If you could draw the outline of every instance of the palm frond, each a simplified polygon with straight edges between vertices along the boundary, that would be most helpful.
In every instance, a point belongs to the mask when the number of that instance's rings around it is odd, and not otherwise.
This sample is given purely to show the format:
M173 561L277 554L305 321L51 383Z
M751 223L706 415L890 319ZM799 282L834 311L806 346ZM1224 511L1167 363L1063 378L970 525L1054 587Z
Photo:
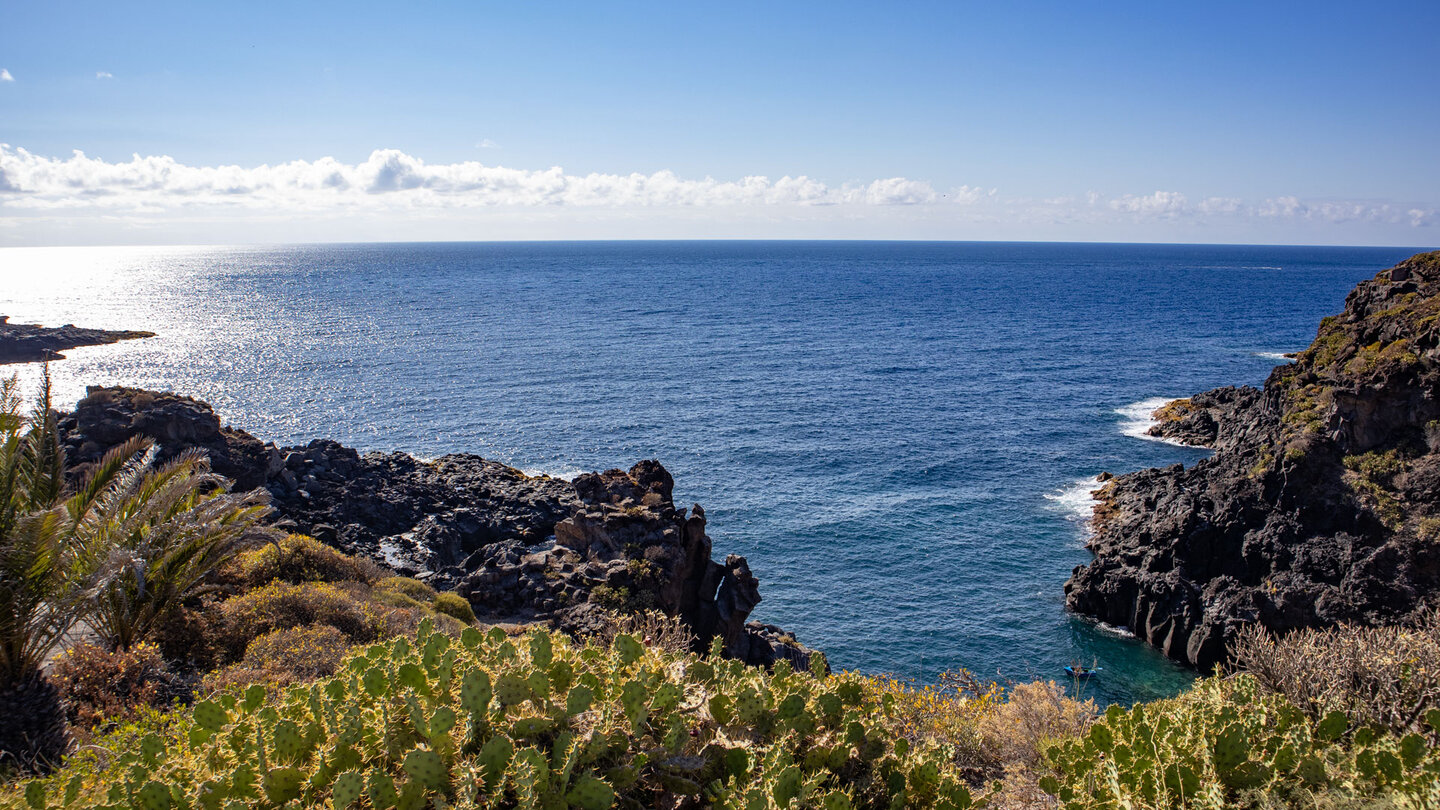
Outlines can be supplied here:
M51 407L51 385L47 365L42 374L41 385L29 423L30 428L25 437L25 447L20 457L18 490L26 496L22 506L32 510L46 510L58 501L64 489L65 455L61 446L56 416Z

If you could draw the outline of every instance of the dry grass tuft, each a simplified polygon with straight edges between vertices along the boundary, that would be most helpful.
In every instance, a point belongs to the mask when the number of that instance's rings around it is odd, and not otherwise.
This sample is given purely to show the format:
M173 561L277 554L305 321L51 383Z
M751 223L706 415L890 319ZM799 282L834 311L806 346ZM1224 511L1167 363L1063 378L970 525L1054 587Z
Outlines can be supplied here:
M594 633L594 640L598 645L609 647L617 635L628 633L643 641L646 646L655 647L670 653L690 652L696 639L687 626L677 617L672 617L658 611L651 610L632 614L610 613L611 619Z
M980 733L985 748L1001 762L1018 765L1032 770L1041 766L1045 749L1050 741L1060 738L1080 736L1085 733L1099 712L1093 700L1078 701L1068 696L1063 688L1052 680L1017 684L1010 690L1007 700L980 719Z
M1440 612L1432 612L1413 627L1368 628L1348 626L1322 630L1300 630L1276 639L1257 624L1242 631L1231 649L1237 666L1249 672L1264 690L1282 695L1315 718L1333 710L1344 711L1360 724L1377 724L1401 734L1424 730L1424 716L1428 710L1440 708Z

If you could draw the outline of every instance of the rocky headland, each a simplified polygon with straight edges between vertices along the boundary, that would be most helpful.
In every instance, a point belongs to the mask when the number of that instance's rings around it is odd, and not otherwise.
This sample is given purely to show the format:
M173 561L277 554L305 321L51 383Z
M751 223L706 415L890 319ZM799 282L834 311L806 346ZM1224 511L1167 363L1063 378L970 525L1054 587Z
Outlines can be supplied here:
M279 447L226 425L207 403L175 394L124 388L91 387L72 412L62 415L59 422L73 476L82 474L112 447L140 434L155 441L162 461L194 448L204 452L217 472L233 480L235 490L268 490L280 527L313 536L348 553L368 556L397 571L466 597L478 615L498 620L544 622L578 636L598 630L613 614L652 609L680 618L692 631L701 652L719 637L726 655L762 666L783 658L807 668L811 652L781 629L748 620L760 598L757 581L743 556L714 561L703 509L675 506L672 477L658 461L641 461L630 469L581 475L572 482L523 472L472 454L451 454L428 462L403 453L360 453L331 440L317 440L300 447Z
M1144 470L1105 481L1097 494L1091 542L1095 561L1077 568L1064 588L1070 610L1127 628L1174 660L1205 669L1225 660L1227 644L1242 625L1256 622L1276 632L1341 624L1379 625L1405 623L1440 604L1440 254L1419 254L1359 284L1348 296L1343 313L1322 320L1312 346L1272 372L1262 388L1222 388L1170 403L1156 411L1152 435L1213 449L1215 454L1193 465Z
M34 324L9 323L8 316L0 315L0 364L6 364L63 359L62 351L79 347L111 344L124 340L154 337L152 332L127 330L115 331L78 327L71 324L50 328Z

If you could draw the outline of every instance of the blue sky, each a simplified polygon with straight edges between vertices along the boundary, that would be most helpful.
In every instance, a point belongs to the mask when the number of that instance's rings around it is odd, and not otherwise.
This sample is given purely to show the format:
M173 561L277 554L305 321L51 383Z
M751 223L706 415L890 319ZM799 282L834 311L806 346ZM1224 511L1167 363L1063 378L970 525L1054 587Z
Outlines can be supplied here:
M1312 242L1425 245L1440 242L1440 80L1430 39L1440 23L1440 3L1071 3L307 3L0 3L0 244L394 238L555 238L709 236ZM300 161L292 172L255 173ZM469 164L514 170L502 177ZM804 177L803 189L777 183Z

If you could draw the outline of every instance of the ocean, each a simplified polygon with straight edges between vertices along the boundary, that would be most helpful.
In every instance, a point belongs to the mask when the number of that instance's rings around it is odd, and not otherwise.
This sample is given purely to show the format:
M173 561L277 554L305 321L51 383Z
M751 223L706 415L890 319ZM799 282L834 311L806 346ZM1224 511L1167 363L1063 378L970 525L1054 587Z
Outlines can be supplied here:
M1059 679L1073 660L1104 667L1103 677L1077 689L1106 703L1173 695L1193 677L1114 628L1097 626L1064 613L1062 586L1072 567L1090 559L1083 545L1092 476L1199 460L1205 452L1146 439L1147 413L1160 402L1221 385L1260 384L1284 354L1307 346L1321 317L1339 311L1349 288L1416 249L1003 243L748 242L570 242L336 245L224 248L61 248L0 250L0 311L14 321L152 330L158 338L75 350L52 367L59 403L69 406L93 383L169 389L210 401L229 423L284 446L326 436L364 450L402 450L425 457L471 451L534 472L565 476L657 458L675 475L677 501L704 505L717 552L747 555L765 597L753 617L783 626L827 653L836 666L932 682L941 671L965 668L983 677ZM24 379L33 387L37 366L12 366Z

